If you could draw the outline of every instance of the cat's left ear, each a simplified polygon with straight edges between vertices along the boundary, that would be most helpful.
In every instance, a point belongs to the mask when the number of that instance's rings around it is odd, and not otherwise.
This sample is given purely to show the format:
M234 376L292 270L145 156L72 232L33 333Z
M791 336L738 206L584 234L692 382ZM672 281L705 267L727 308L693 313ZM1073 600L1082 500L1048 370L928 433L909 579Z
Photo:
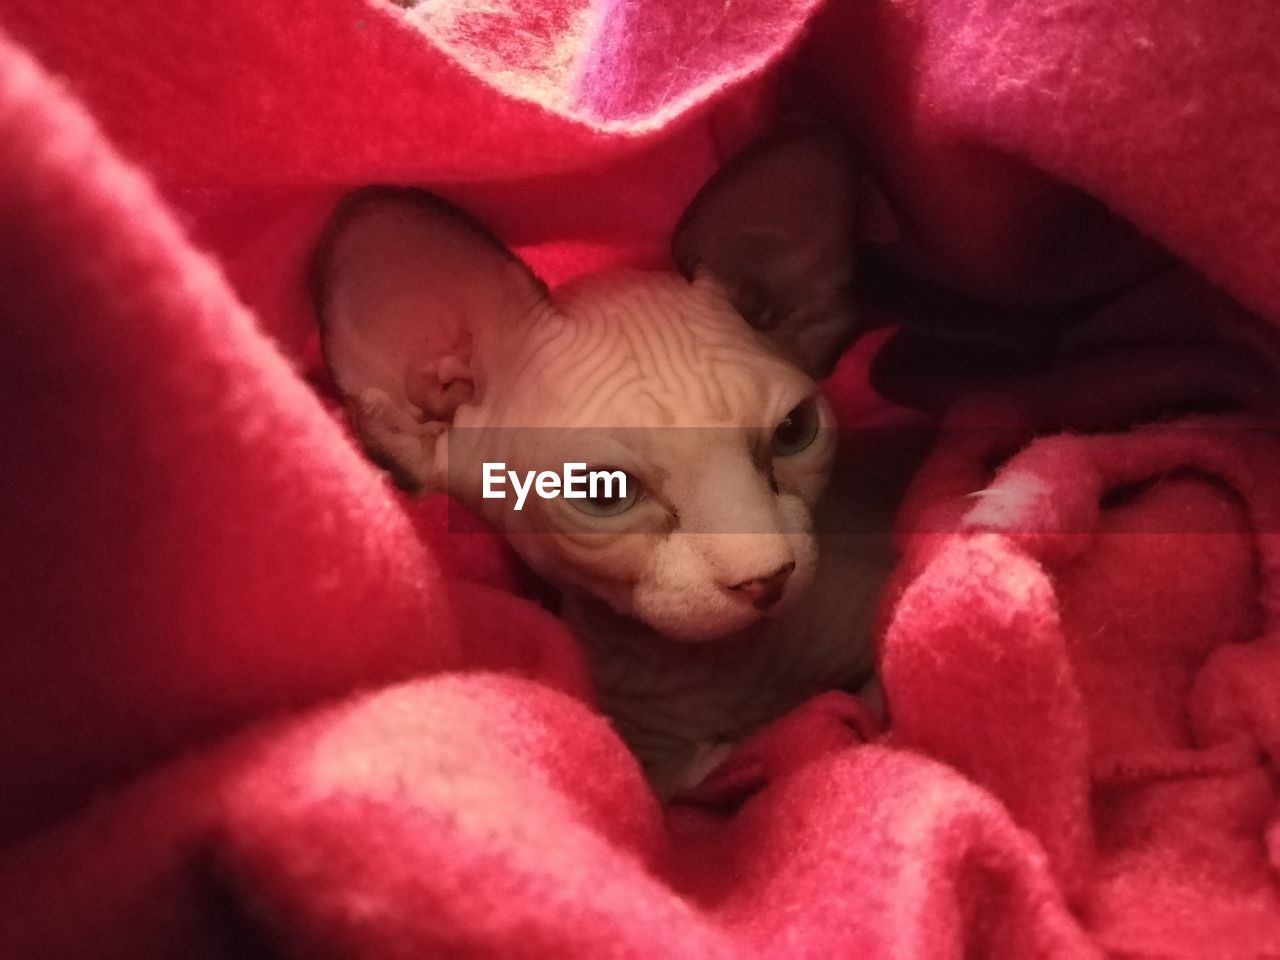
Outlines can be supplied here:
M724 287L736 308L752 326L769 336L817 379L827 375L857 332L852 293L859 175L849 150L839 138L824 128L805 128L754 145L724 166L698 193L675 230L671 249L677 264L689 280L706 272Z

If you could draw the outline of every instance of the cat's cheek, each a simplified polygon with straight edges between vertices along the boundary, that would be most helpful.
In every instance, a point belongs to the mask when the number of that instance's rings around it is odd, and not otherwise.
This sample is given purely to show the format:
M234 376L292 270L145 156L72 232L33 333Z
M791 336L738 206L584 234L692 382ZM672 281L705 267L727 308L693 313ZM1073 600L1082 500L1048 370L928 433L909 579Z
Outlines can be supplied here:
M777 505L780 521L795 567L787 582L785 591L780 601L765 614L769 618L775 618L788 612L804 601L816 576L819 556L818 542L813 531L813 517L809 505L800 497L793 495L783 495L778 498Z
M788 581L782 599L767 613L767 617L774 618L784 615L806 601L810 589L816 577L818 562L818 545L815 537L809 532L788 534L788 542L795 560L796 566ZM809 524L809 517L806 509L803 522Z
M799 498L810 508L817 502L828 485L831 476L832 458L821 451L813 452L805 451L794 456L776 459L774 463L774 475L783 494Z
M713 642L747 627L760 619L758 612L729 596L716 582L710 565L692 546L690 538L674 536L663 540L650 556L648 565L635 586L632 603L633 615L664 636L683 642Z
M577 526L565 528L562 515L554 510L563 504L559 501L539 503L529 518L521 517L520 522L528 525L517 529L507 527L503 529L516 552L543 578L558 588L590 595L602 601L620 615L634 616L634 594L636 585L642 576L657 537L650 534L628 530L598 530L585 532Z

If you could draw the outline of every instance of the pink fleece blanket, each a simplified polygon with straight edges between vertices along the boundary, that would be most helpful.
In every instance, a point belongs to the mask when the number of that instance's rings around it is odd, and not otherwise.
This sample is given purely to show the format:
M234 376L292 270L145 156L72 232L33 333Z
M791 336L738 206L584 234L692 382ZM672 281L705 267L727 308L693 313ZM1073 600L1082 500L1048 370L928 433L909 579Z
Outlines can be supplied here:
M1059 0L1039 3L780 0L420 4L327 0L69 4L0 2L0 532L0 956L19 958L283 957L798 958L1266 957L1280 955L1280 844L1273 763L1280 749L1280 443L1270 425L1276 369L1259 348L1280 301L1280 15L1268 1ZM492 535L448 533L440 502L405 503L362 458L311 384L313 327L301 282L306 257L336 197L365 182L421 182L476 210L553 279L605 263L661 264L672 223L702 181L791 101L844 124L898 221L882 255L937 287L1032 308L1101 297L1158 274L1169 251L1262 319L1181 273L1147 284L1090 320L1054 370L963 402L951 413L898 521L904 559L885 603L882 662L893 727L880 737L848 697L829 693L757 735L699 790L663 811L591 700L580 658L560 624L521 594L519 569ZM846 417L874 405L856 355L832 385Z

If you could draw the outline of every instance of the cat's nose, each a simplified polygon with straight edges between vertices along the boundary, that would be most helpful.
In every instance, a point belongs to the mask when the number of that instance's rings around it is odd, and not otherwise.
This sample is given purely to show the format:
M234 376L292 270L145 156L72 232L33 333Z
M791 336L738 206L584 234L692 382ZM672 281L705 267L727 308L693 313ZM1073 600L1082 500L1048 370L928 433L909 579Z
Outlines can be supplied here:
M784 564L771 573L764 576L749 579L730 586L730 590L747 598L757 610L764 611L775 605L781 598L788 578L797 566L793 560Z

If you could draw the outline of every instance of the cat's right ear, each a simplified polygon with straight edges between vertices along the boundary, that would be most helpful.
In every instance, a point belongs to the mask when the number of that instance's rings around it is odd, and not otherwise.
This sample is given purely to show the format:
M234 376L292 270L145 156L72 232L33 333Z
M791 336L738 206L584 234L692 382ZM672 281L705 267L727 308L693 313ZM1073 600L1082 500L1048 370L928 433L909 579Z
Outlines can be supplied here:
M331 219L312 265L312 284L326 365L345 399L357 432L370 456L389 471L400 486L413 491L443 487L444 435L460 405L478 401L485 389L486 365L480 359L489 355L503 328L530 314L547 296L546 287L526 266L485 229L455 207L422 190L371 187L348 196Z
M861 207L860 177L848 145L830 129L806 125L782 132L747 149L727 163L699 192L677 226L672 241L672 254L682 273L691 280L704 273L720 284L744 319L792 357L818 380L828 376L842 352L860 331L852 292L856 241L868 218Z

